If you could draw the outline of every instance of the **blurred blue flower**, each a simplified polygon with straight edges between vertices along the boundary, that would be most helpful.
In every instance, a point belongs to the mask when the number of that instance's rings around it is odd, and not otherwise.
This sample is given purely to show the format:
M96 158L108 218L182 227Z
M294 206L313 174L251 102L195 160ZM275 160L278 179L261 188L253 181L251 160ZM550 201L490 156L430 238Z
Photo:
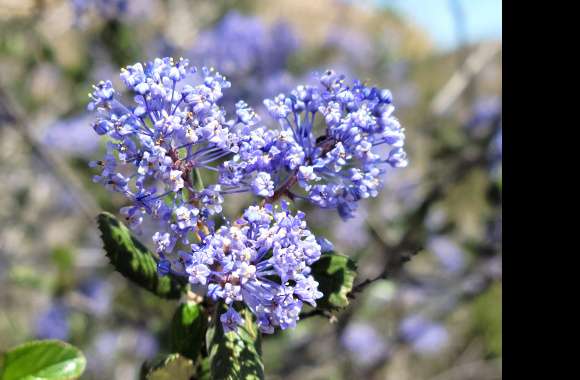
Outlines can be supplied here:
M328 34L326 41L326 46L334 50L336 56L334 66L342 64L348 67L353 67L365 70L371 70L374 64L376 64L377 58L373 44L366 35L355 30L346 28L342 26L334 26Z
M502 155L502 129L501 127L494 137L492 141L492 147L493 151L497 153L500 159L501 159Z
M103 373L111 370L115 365L115 359L120 349L120 335L119 331L105 330L106 331L99 332L92 342L87 352L87 357L93 359L88 361L87 366L90 372L102 374Z
M94 132L86 126L91 124L92 119L90 115L82 115L60 120L47 127L42 138L44 144L58 152L83 157L89 157L98 150L99 145L99 141L94 138Z
M449 338L448 333L444 326L427 319L419 315L413 315L404 319L399 327L399 331L403 339L409 343L414 351L419 354L428 355L435 354L444 348L448 342Z
M448 238L443 236L437 236L430 238L426 247L435 255L440 263L447 272L452 273L460 272L465 266L465 253L457 244Z
M501 170L503 153L502 148L502 129L501 125L499 129L496 133L492 139L488 154L489 154L489 158L491 162L491 170L495 177L497 178L501 177Z
M143 359L148 359L154 357L157 353L159 349L159 344L156 338L152 334L147 331L143 329L138 331L136 340L135 349L135 355Z
M190 59L200 65L217 67L225 74L229 76L243 77L249 75L265 76L284 69L289 56L298 48L297 38L287 24L283 22L279 22L269 27L262 22L258 17L245 16L236 11L229 11L219 23L212 28L201 32L189 55Z
M388 346L376 330L370 324L357 322L352 322L345 330L340 338L340 342L350 354L356 363L362 366L370 366L389 356Z
M52 339L67 340L69 337L70 329L69 318L70 312L68 308L62 300L55 300L48 309L41 313L36 320L35 334L38 339Z
M270 96L289 89L294 83L285 69L289 58L299 47L297 37L286 22L281 21L269 26L256 17L243 15L234 10L226 14L221 21L211 28L201 32L194 45L186 55L196 64L216 67L236 85L230 92L224 95L223 103L233 105L238 99L242 98L251 104L256 105L265 97Z
M487 158L489 162L489 168L494 178L501 176L502 152L502 103L500 98L494 97L480 100L473 106L472 115L470 119L465 126L469 134L476 138L480 138L486 136L493 131L490 143L488 147Z
M473 105L470 118L465 125L465 127L469 132L478 136L487 132L493 123L499 116L502 110L502 104L500 99L496 97L492 97L488 98L484 98L479 100Z
M477 138L486 136L493 131L493 135L489 144L487 154L487 159L489 162L489 168L493 178L501 177L502 153L502 103L500 98L493 97L480 100L473 106L472 116L465 126L469 134Z
M112 287L110 283L104 280L96 278L93 278L81 284L79 287L80 292L89 298L90 300L89 306L92 312L97 316L104 316L111 310Z
M353 251L367 247L370 239L369 229L367 225L368 212L366 207L360 207L354 217L346 221L341 219L337 219L332 228L334 239L342 250Z
M448 221L448 216L446 212L443 208L432 208L427 215L425 220L425 224L429 231L436 231L442 228Z
M128 8L128 0L70 0L77 19L82 17L92 9L96 10L98 12L99 16L105 19L114 19L118 18L126 12Z

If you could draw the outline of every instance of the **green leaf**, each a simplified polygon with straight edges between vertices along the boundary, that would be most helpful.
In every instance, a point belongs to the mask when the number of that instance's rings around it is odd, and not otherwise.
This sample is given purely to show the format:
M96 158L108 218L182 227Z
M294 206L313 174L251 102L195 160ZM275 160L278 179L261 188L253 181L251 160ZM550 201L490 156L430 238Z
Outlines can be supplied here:
M264 379L263 365L261 355L261 336L253 319L253 315L248 309L244 309L240 314L244 320L244 324L238 328L238 332L232 332L224 333L223 327L219 320L219 316L226 310L225 306L221 302L217 308L216 317L213 324L208 330L206 338L207 345L209 352L209 366L212 379L235 380L240 379L249 380Z
M500 357L502 354L502 289L500 283L495 283L484 293L480 295L474 300L472 310L472 317L470 318L472 325L472 333L483 341L487 354L492 357Z
M186 280L179 280L172 276L159 276L157 272L157 259L147 248L134 237L126 226L109 213L104 212L99 214L98 219L98 225L101 232L106 254L117 271L130 280L160 297L170 299L178 299L186 286Z
M179 353L195 361L200 353L207 327L207 320L205 316L201 305L191 302L186 302L179 305L174 314L171 325L171 351Z
M210 361L208 357L204 357L199 364L196 380L211 380L211 368Z
M198 167L197 169L192 170L192 175L191 173L193 186L196 191L202 191L204 188L203 180L201 174Z
M312 274L319 285L318 290L323 293L323 298L317 300L317 308L322 309L336 309L346 307L349 303L347 295L352 289L356 273L356 264L349 257L332 252L323 254L318 261L311 266L312 270Z
M23 344L12 349L5 353L0 361L2 367L0 370L0 380L67 380L79 378L84 371L86 366L86 359L80 350L64 342L56 340L44 340L42 341L34 341Z
M195 368L192 360L185 357L177 353L174 353L169 355L161 356L153 360L151 364L147 362L144 363L141 369L140 380L189 380L195 372Z
M66 247L56 247L52 252L52 259L54 263L59 270L64 272L71 271L74 265L74 252L70 249Z

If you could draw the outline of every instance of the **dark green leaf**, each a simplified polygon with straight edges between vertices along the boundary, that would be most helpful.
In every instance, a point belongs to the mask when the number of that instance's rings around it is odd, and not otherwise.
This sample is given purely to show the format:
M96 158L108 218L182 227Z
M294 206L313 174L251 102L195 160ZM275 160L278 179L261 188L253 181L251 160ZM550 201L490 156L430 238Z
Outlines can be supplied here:
M204 357L201 361L199 365L196 380L211 380L211 370L210 361L208 357Z
M128 228L124 225L111 214L104 212L98 215L98 223L102 236L106 253L115 269L127 278L144 288L163 298L174 299L179 298L186 285L186 280L180 281L171 276L159 276L157 272L157 260L153 254L141 243L132 235Z
M205 316L201 305L191 302L186 302L179 305L173 317L171 327L171 348L172 352L177 352L195 361L201 350L202 345L207 327L207 320Z
M81 351L67 343L55 340L45 340L43 341L34 341L20 345L12 349L5 353L0 361L2 366L0 370L0 380L69 380L79 378L83 372L86 366L86 360Z
M212 379L235 380L241 379L248 380L264 379L263 365L261 355L261 336L253 319L253 315L249 310L245 309L240 313L244 320L244 324L238 328L238 332L231 332L225 333L219 320L219 316L225 311L225 307L222 303L218 305L215 321L208 330L206 340L209 352L209 365Z
M347 295L352 289L356 273L356 264L349 257L331 252L322 255L320 259L311 266L312 270L312 274L319 283L318 290L324 294L323 298L316 300L318 309L332 309L343 308L347 306L349 302Z
M175 353L168 355L160 356L152 361L151 363L145 362L141 369L140 380L189 380L195 372L195 368L192 360L185 357L177 353Z

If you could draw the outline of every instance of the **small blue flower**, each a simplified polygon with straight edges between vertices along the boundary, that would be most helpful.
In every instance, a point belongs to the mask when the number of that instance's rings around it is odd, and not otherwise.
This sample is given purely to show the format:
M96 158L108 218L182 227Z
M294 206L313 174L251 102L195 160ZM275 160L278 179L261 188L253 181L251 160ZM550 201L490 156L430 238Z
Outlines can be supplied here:
M190 283L195 284L199 284L206 285L207 281L207 277L210 275L211 271L206 265L202 264L194 264L187 267L186 271L189 275L189 279Z
M317 237L316 241L321 247L321 251L322 253L334 251L334 245L327 239L323 237Z
M254 179L252 183L252 189L256 195L264 197L271 197L274 192L274 183L271 179L271 177L268 173L264 172L259 172Z
M158 262L157 267L157 271L159 275L164 276L165 276L171 273L171 263L168 259L163 259Z
M233 331L237 331L237 327L243 324L243 319L239 314L234 308L230 306L227 311L220 316L220 320L222 324L225 333Z

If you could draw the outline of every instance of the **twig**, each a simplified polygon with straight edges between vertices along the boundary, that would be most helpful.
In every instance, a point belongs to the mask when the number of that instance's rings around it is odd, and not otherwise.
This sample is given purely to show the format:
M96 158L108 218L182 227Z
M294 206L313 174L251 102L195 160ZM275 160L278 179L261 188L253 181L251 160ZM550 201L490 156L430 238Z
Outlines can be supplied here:
M463 65L459 70L455 72L449 80L438 93L433 100L431 104L431 111L434 115L439 116L443 115L459 97L463 91L467 88L472 79L501 51L501 45L494 43L492 44L481 44L475 52L468 56Z
M300 315L300 320L302 320L310 318L316 316L323 316L328 319L329 319L331 323L333 323L337 321L336 316L329 312L330 311L319 309L315 309L308 312L304 313Z
M380 280L384 280L397 274L402 267L404 263L409 262L414 254L407 256L398 256L398 262L391 262L391 264L386 266L382 272L377 276L371 279L367 279L356 285L352 289L348 294L347 297L354 299L356 296L356 294L361 292L367 287L375 282Z

